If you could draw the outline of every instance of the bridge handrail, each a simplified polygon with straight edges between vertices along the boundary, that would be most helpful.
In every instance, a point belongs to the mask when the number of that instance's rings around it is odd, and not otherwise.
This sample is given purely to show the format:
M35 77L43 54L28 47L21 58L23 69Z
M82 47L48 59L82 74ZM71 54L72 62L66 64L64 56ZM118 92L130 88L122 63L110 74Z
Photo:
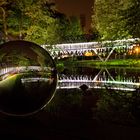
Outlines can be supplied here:
M89 42L75 43L71 43L57 44L51 45L45 44L41 45L42 47L48 49L45 47L50 46L55 47L70 46L74 46L72 45L77 46L92 45L96 45L108 43L125 43L123 42L128 43L136 42L140 41L140 39L138 38L133 38L131 39L125 39L121 40L107 41L109 40L105 41L101 41Z

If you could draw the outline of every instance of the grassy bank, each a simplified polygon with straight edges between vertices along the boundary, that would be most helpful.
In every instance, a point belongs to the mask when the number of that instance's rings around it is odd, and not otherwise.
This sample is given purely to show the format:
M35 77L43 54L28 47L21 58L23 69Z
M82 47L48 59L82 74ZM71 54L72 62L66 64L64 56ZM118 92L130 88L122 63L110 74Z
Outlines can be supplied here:
M15 85L16 81L19 76L19 74L14 74L16 75L12 75L8 77L4 80L0 81L0 88L10 89Z
M134 59L128 59L126 60L110 60L106 62L99 61L89 60L85 60L73 61L69 60L61 61L63 60L59 61L58 62L59 65L60 63L63 64L63 67L100 67L104 66L111 67L140 67L140 60Z
M139 67L140 65L140 60L129 59L127 60L110 60L106 62L96 61L90 60L76 61L77 65L84 66L131 66L129 67L134 66L135 66Z

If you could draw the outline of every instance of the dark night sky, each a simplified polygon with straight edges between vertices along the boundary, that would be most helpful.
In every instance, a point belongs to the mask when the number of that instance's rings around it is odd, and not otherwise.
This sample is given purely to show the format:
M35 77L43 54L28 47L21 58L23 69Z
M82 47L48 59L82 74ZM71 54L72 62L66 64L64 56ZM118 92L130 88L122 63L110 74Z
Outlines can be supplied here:
M53 1L57 4L56 5L57 10L67 15L68 16L75 16L80 17L80 15L85 15L86 21L86 25L85 27L87 32L90 28L91 20L92 10L92 6L94 2L94 0L51 0Z

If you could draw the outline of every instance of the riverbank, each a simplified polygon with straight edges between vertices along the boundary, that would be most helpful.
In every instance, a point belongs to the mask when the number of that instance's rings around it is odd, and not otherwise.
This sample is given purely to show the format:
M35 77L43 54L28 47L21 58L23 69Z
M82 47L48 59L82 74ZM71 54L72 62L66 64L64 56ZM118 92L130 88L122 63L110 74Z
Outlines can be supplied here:
M59 60L57 63L58 68L62 70L65 67L124 67L128 68L131 67L140 68L140 59L135 59L119 60L109 60L105 62L103 62L98 60L94 61L96 60L76 60L74 61L70 59L66 60Z

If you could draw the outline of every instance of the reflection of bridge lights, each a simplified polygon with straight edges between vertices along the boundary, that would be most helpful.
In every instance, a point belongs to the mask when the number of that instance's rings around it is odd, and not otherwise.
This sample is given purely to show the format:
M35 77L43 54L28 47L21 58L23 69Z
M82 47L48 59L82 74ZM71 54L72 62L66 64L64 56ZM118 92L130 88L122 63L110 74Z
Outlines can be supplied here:
M35 77L37 78L22 78L21 81L23 83L27 83L40 82L47 82L51 79L45 78ZM50 82L52 82L51 80Z
M58 87L57 88L67 89L74 88L79 88L82 84L86 84L89 88L93 88L106 89L106 87L110 89L119 90L130 91L134 91L138 88L140 88L140 81L138 80L133 80L135 79L135 75L134 77L126 78L126 77L122 79L117 77L113 78L107 69L102 69L93 77L94 76L84 75L71 75L73 76L67 75L69 76L62 74L63 75L59 75ZM127 73L125 72L122 74L126 76Z

